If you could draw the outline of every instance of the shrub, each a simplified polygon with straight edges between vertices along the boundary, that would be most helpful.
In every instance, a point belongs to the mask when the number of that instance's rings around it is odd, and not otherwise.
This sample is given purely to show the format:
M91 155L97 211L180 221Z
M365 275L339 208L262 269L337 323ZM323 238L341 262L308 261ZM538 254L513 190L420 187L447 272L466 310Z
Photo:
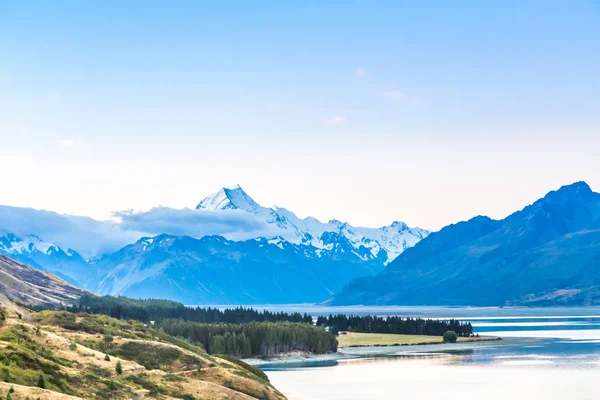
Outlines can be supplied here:
M443 338L444 343L456 343L458 337L456 333L456 332L449 330L444 333Z
M44 389L46 386L46 381L45 377L41 372L39 376L38 375L37 386L40 388Z
M137 342L131 341L114 347L109 354L127 360L131 360L143 365L147 370L156 369L163 369L171 372L173 368L177 369L184 368L189 369L196 368L205 363L202 359L184 353L179 349L174 347L152 343Z
M110 358L108 354L106 354L104 358L104 361L110 361Z

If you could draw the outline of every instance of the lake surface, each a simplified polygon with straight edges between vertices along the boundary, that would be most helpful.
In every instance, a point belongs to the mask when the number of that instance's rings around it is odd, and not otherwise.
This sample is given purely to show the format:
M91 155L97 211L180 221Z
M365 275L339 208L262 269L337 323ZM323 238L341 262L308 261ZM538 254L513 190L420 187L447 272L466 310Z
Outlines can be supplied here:
M346 357L338 359L307 360L261 365L275 386L291 400L320 399L399 399L403 398L434 399L457 397L461 399L600 399L600 308L452 308L430 307L346 307L342 308L282 306L265 308L292 311L296 310L316 316L334 313L415 316L431 318L458 318L472 323L476 334L504 337L502 341L452 345L341 349Z

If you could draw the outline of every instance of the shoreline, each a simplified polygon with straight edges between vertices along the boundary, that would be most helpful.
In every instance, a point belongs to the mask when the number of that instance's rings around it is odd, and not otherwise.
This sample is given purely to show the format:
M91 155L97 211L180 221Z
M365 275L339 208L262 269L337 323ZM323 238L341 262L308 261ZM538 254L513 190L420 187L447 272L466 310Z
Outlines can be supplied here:
M276 366L285 366L290 367L295 366L302 367L308 364L320 364L327 365L343 360L387 356L405 356L418 355L424 353L443 353L470 350L478 348L510 344L510 340L505 340L500 337L495 337L483 338L479 340L473 341L465 341L454 343L420 343L400 345L361 345L349 347L339 347L337 352L333 353L317 354L306 352L289 352L263 358L253 358L241 359L246 363L253 366L270 368Z
M490 342L498 341L502 341L504 339L501 337L491 337L487 338L481 337L476 340L461 341L454 343L447 343L442 341L436 342L405 343L383 344L368 344L364 345L358 344L346 346L341 346L337 349L359 348L370 347L400 347L421 346L442 345L447 344L447 345L467 343Z
M443 337L436 335L393 334L385 333L369 333L351 332L342 332L337 336L338 348L364 347L375 346L373 347L394 346L408 346L421 345L444 344ZM457 343L469 343L493 340L499 340L497 335L489 336L477 336L457 337Z

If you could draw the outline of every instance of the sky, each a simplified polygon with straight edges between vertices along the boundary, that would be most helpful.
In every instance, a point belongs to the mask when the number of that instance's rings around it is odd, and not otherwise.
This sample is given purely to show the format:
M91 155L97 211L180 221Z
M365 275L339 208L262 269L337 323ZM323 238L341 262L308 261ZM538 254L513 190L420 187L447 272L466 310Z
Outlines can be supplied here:
M333 218L364 226L382 226L397 220L432 230L481 214L500 219L563 185L584 179L597 192L600 187L600 1L331 1L239 2L199 1L158 2L82 1L45 2L1 0L0 9L0 204L36 208L103 219L123 210L146 210L159 205L175 208L193 207L204 197L224 186L240 184L260 205L286 207L302 217L310 215L326 221Z

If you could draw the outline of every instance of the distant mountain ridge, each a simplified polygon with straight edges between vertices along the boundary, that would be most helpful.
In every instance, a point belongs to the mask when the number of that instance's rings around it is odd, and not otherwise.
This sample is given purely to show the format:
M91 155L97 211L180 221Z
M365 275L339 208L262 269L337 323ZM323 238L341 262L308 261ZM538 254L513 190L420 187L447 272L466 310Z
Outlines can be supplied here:
M329 297L342 288L343 284L357 276L371 275L384 269L383 260L362 261L347 250L352 246L343 238L335 238L335 246L330 250L324 250L304 245L298 245L279 239L256 239L240 242L230 241L219 236L208 236L200 239L161 235L153 238L143 238L139 241L101 259L94 267L97 272L97 278L91 280L90 288L104 294L121 294L133 297L146 297L153 293L188 304L260 304L317 302Z
M72 284L79 285L78 281L88 274L88 262L76 252L70 249L65 250L55 244L45 242L35 235L29 235L21 238L13 234L8 234L0 238L0 253L8 256L25 264L41 270L45 270L51 272Z
M504 305L508 304L527 305L575 305L600 304L600 194L593 192L585 182L578 182L551 192L531 205L501 220L479 217L447 227L433 234L402 254L377 276L357 279L349 283L331 302L336 305L360 304L371 305Z
M334 219L326 223L321 222L312 216L302 219L289 210L275 206L271 208L263 207L253 200L238 184L236 187L224 188L202 200L195 209L216 212L230 210L241 210L254 215L269 224L275 225L282 231L281 235L285 240L298 244L309 244L317 248L322 248L326 246L321 238L325 233L337 233L347 238L355 249L363 247L369 249L373 257L377 257L381 250L385 251L387 258L386 262L393 260L406 249L413 246L429 234L427 230L419 228L409 228L405 223L396 221L390 225L379 228L373 228L355 227L347 223L343 223Z
M210 213L216 219L252 218L262 225L271 227L267 236L256 236L242 240L231 240L219 235L206 235L195 237L165 233L142 238L117 250L85 258L74 249L64 249L55 243L47 242L35 232L20 236L10 232L0 237L0 254L4 254L39 269L49 271L70 282L103 294L124 295L135 297L155 297L157 292L172 299L188 303L206 304L213 303L271 303L316 302L329 297L353 278L372 275L381 271L390 261L428 235L428 231L418 228L410 228L400 221L381 228L360 228L335 220L323 223L312 217L301 219L290 211L277 207L269 208L260 206L240 186L231 188L224 188L202 200L196 208L198 213ZM53 219L61 221L79 221L66 216ZM9 230L0 222L0 232ZM95 225L85 222L94 229Z

